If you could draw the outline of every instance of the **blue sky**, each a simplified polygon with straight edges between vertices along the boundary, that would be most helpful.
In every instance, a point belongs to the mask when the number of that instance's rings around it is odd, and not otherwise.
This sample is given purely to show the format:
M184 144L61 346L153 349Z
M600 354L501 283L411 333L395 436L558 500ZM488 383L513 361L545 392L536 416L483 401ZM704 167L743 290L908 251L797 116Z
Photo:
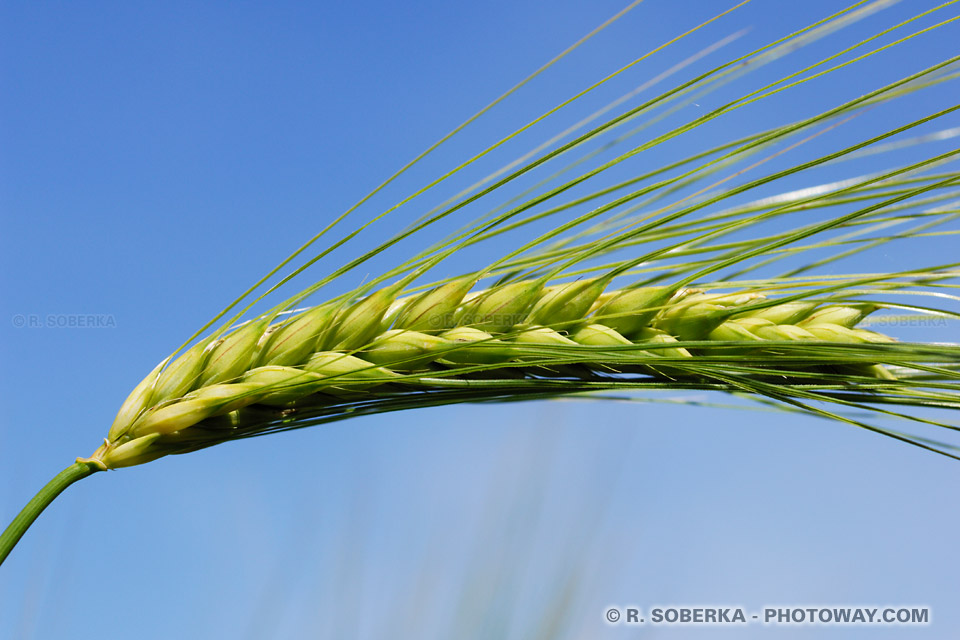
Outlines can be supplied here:
M0 571L0 638L119 638L482 637L520 638L548 620L578 637L626 637L636 632L602 623L608 605L723 604L758 609L770 604L924 605L932 607L934 623L908 637L948 639L960 631L956 499L957 463L850 427L805 416L665 404L569 402L461 407L380 416L227 445L91 478L72 488L42 517ZM124 396L152 367L273 265L428 145L622 7L618 2L491 3L3 3L0 7L0 211L3 215L0 338L0 451L0 519L7 521L52 474L97 447ZM372 214L599 78L727 6L715 2L647 0L630 15L535 82L369 203ZM617 89L604 90L489 160L489 169L713 42L747 28L737 40L679 76L686 78L843 7L833 0L793 3L756 1L634 69ZM956 53L954 25L777 101L771 109L748 111L677 145L675 154L817 111ZM723 95L735 95L936 3L901 2ZM663 636L900 638L904 629L783 628L660 630ZM839 142L857 140L934 109L914 99L900 107L876 110L832 133ZM888 267L949 262L956 245L941 241L921 255L909 247L874 258ZM402 227L425 209L406 208L359 240L358 249ZM949 143L861 161L859 172L946 150ZM372 273L404 255L394 252L368 267ZM484 255L464 254L450 268L474 264ZM99 328L53 327L58 321L100 324ZM695 117L706 104L688 105L678 118ZM686 400L723 402L723 397L685 395Z

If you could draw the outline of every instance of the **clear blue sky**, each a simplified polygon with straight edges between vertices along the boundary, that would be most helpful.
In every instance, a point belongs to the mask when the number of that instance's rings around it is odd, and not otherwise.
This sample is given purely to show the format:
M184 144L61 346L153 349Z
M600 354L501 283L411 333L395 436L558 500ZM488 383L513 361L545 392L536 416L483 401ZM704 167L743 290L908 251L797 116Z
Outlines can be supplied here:
M381 416L233 444L93 477L70 489L35 525L0 572L0 639L107 638L527 638L549 621L575 637L620 638L638 633L602 623L608 605L721 604L757 609L769 604L932 606L934 623L922 629L660 629L666 637L954 638L960 633L956 493L959 464L847 426L802 416L646 403L557 402L503 406L464 406ZM620 8L623 2L494 2L481 3L7 2L0 3L0 261L0 452L0 519L5 523L51 475L97 446L125 395L152 367L259 276L425 147ZM628 17L485 119L379 199L367 211L381 209L488 142L727 5L706 0L647 0ZM956 53L958 29L954 26L785 99L776 110L735 117L718 140L820 109ZM709 61L717 63L838 10L844 3L757 1L637 68L621 88L633 87L722 37L751 29ZM821 55L935 3L909 0L863 22L817 51ZM901 120L883 109L838 131L838 139L855 140ZM15 318L95 317L101 328L19 327ZM948 262L953 245L935 245L941 253L885 255L889 265ZM524 140L534 144L590 110L574 106L565 120ZM414 207L372 233L381 238L423 211ZM767 80L817 56L802 50L795 61L758 75ZM865 159L867 171L902 158ZM687 154L708 140L683 140Z

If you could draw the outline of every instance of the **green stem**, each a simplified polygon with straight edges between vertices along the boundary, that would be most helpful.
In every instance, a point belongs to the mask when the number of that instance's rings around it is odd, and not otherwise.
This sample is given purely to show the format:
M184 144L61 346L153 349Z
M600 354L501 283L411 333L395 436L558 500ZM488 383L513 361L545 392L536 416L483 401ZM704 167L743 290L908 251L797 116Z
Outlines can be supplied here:
M33 497L8 526L0 536L0 566L26 531L43 511L62 491L75 482L92 474L102 469L97 464L90 462L82 462L78 461L62 471L51 480Z

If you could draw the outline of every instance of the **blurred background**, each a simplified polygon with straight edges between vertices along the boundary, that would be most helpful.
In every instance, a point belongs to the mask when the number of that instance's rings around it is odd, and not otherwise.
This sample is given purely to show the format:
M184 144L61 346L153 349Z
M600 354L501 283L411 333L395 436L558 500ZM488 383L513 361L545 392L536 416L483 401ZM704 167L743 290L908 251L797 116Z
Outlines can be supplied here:
M676 393L619 402L586 400L448 407L376 416L231 444L90 478L69 489L37 522L0 571L0 638L504 638L733 637L954 638L960 630L956 493L959 463L861 430L807 416L766 411L711 394ZM621 1L494 2L480 3L113 3L3 2L0 6L0 262L0 453L0 518L6 523L57 470L96 449L125 395L150 369L265 272L423 149L624 6ZM374 198L348 229L605 75L728 7L717 2L648 0ZM715 44L716 49L652 91L663 90L845 7L835 0L792 3L757 0L633 68L620 85L603 89L488 160L487 173L624 93ZM957 53L953 25L676 143L679 155L821 110ZM930 606L933 623L925 627L682 627L606 625L603 615L610 606L853 606ZM898 2L752 78L751 90L937 3ZM814 155L877 133L934 110L910 99L858 118L799 152ZM840 273L945 263L955 258L955 242L941 241L919 250L909 244L829 267ZM422 205L401 209L305 280L393 233L485 172L479 167ZM840 173L844 177L946 151L949 140L864 160ZM682 107L676 125L745 92L741 86ZM957 340L948 327L882 327L900 338ZM400 248L345 278L339 292L407 255ZM498 257L493 245L454 258L450 274ZM626 175L664 160L659 151L622 170ZM949 7L907 31L958 15Z

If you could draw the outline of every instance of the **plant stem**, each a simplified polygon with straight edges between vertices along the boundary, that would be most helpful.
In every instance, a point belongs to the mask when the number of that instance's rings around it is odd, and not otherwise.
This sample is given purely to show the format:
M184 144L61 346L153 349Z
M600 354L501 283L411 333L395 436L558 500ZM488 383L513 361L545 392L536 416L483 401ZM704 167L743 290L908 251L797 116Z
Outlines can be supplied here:
M102 469L95 463L78 461L62 471L52 479L33 497L8 526L0 536L0 566L26 531L49 504L63 491L73 483Z

